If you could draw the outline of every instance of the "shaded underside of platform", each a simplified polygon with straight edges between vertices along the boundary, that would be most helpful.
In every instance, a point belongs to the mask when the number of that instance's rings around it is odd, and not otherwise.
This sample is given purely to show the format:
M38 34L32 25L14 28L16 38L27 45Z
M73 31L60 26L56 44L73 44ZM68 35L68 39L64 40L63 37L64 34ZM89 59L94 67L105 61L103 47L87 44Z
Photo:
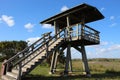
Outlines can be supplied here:
M73 37L75 38L71 40L73 41L65 41L63 45L60 46L64 47L67 46L69 44L72 46L70 47L81 46L82 44L86 46L93 45L97 45L101 43L97 40L92 39L88 39L84 38L83 39L75 37Z

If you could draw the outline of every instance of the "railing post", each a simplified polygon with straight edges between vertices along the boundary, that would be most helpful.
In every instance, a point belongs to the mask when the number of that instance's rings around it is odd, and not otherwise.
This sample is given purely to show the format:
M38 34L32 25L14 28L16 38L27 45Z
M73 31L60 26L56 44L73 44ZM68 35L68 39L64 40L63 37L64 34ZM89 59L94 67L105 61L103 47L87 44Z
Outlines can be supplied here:
M46 57L48 57L48 41L46 44Z
M85 19L85 16L83 14L83 18L81 24L81 38L84 38L84 33L85 29L84 31L85 27L85 21L84 23Z
M1 75L5 75L7 71L7 64L3 64L7 61L5 59L3 63L2 62L1 74Z
M22 70L22 62L21 62L17 65L19 65L19 70L18 79L16 80L21 80L21 76Z
M77 28L76 34L77 32L77 37L79 40L79 24L75 25L77 26L76 30Z
M12 62L11 64L10 62L6 64L6 72L9 71L13 70L12 69Z
M66 34L66 29L64 29L64 38L66 41L66 36L67 32Z

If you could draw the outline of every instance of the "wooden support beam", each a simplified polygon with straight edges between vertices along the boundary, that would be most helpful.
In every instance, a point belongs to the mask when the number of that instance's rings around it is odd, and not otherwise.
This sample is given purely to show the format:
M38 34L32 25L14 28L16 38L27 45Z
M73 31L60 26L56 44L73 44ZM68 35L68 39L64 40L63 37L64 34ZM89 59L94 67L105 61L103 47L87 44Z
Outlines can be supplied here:
M85 71L86 76L90 77L91 76L88 64L86 53L85 48L83 43L81 46L82 59L83 63L83 67Z
M21 77L22 73L21 75L22 71L22 62L19 63L19 68L18 79L16 80L21 80Z
M74 46L74 48L80 52L82 52L82 51L78 46Z
M79 39L79 24L76 24L77 28L76 27L77 31L76 29L77 36L77 39Z
M53 71L54 74L56 71L57 61L59 53L58 49L55 56L54 66L52 71Z
M56 21L54 21L54 25L55 35L57 34L57 25Z
M58 27L60 27L57 22L58 21L54 21L54 25L55 35L59 33L60 32L60 28ZM60 36L59 34L56 38Z
M82 55L83 67L85 71L86 76L90 77L91 76L88 64L86 53L84 45L82 44L80 49L78 46L74 46L74 48L80 52L81 52Z
M66 61L64 74L67 75L68 75L68 71L69 73L68 69L70 68L70 72L72 72L72 63L71 56L71 52L70 48L71 50L71 46L72 45L68 44L67 48Z
M51 66L50 65L50 70L49 74L53 74L54 73L53 68L54 70L55 61L56 55L56 51L54 51L52 55Z
M85 24L85 17L84 15L81 23L81 38L85 37L84 36L84 32Z
M70 48L70 49L68 49L69 51L69 62L70 72L73 72L72 65L72 61L71 57L71 45L67 45L70 46L68 48Z
M66 17L67 23L67 35L69 39L70 37L70 21L69 16Z
M63 47L60 51L59 49L53 52L52 57L50 69L50 72L48 73L52 74L56 72L56 68L57 64L58 55L65 50L66 47Z

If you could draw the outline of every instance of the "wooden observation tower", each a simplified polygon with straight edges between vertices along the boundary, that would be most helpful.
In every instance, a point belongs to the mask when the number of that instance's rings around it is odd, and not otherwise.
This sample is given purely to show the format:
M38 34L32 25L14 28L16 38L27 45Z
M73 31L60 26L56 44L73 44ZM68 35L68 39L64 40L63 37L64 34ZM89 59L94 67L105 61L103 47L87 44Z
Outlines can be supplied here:
M28 74L37 66L41 64L42 64L43 61L48 58L52 55L52 58L50 70L51 73L55 73L58 55L66 49L67 49L66 58L66 60L64 74L67 75L69 71L72 72L72 66L71 53L72 55L71 47L72 47L79 51L82 55L83 67L87 76L90 76L90 71L88 65L87 57L86 55L85 46L90 45L95 45L100 43L100 40L99 33L101 33L85 24L88 23L99 20L104 18L104 16L99 12L97 8L94 7L87 4L82 4L80 5L75 7L56 15L45 20L40 23L43 24L51 24L55 29L55 34L54 36L50 36L51 33L47 32L49 33L42 34L44 35L38 40L32 44L27 47L23 50L17 53L14 56L2 63L2 80L20 80L25 77L24 76Z
M55 27L54 28L56 37L56 39L61 39L65 42L58 47L56 51L54 51L51 64L51 73L54 73L56 68L56 65L57 57L59 53L58 51L64 51L67 47L66 61L64 74L68 74L69 71L72 72L72 67L71 56L72 50L71 52L71 47L72 47L79 51L82 55L83 67L85 71L86 75L90 76L90 71L88 65L87 57L86 55L85 46L90 45L95 45L100 43L100 39L99 34L100 32L92 28L85 24L88 23L99 20L104 18L104 17L98 10L98 9L90 5L86 4L82 4L68 10L56 15L49 18L41 22L41 24L50 24ZM65 35L63 36L60 35L61 32Z

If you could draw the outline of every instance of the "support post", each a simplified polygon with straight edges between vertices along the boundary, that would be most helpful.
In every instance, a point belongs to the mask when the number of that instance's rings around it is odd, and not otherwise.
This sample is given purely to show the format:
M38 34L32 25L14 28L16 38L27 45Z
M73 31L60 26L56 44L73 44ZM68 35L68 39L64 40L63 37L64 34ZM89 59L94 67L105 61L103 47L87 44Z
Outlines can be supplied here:
M57 61L58 55L58 51L55 51L52 56L51 65L50 70L50 74L54 74L56 70Z
M77 39L79 39L79 24L75 25L77 26L76 30L77 29L76 31L77 35Z
M85 25L84 20L85 22L85 17L84 15L81 23L81 38L85 37L84 36L84 31Z
M84 45L83 46L82 44L81 49L78 47L74 47L75 49L82 53L82 55L83 67L85 71L86 76L91 77L90 71L88 65L87 58Z
M72 65L71 53L71 45L69 45L70 50L69 48L70 52L69 50L69 62L70 72L73 72Z
M57 26L56 21L54 21L54 25L55 35L57 34Z
M69 16L66 17L67 21L67 36L70 40L70 21Z
M22 62L20 62L19 65L19 70L18 79L16 80L21 80L21 76L22 68Z
M72 45L68 44L66 57L66 61L64 74L67 75L68 75L69 70L68 72L69 66L70 68L70 72L72 72L72 63L71 56L71 52L70 48L71 50L71 46Z
M54 63L53 72L56 72L57 62L58 57L59 53L59 51L57 51L56 54Z
M54 23L55 35L59 33L60 31L59 26L55 20ZM56 35L56 39L60 36L59 34L57 37Z
M83 67L85 71L86 76L90 77L91 76L90 71L88 65L88 63L86 53L85 48L83 43L81 46L82 59L83 63Z
M51 66L50 65L50 70L49 74L53 74L54 72L53 73L54 64L56 53L56 51L54 51L52 55Z

